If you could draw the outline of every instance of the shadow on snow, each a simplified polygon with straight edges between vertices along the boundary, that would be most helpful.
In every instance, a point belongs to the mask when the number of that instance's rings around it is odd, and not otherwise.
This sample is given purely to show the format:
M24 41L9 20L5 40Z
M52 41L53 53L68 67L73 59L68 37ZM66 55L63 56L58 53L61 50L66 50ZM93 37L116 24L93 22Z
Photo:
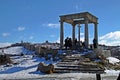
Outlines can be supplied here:
M38 66L39 65L32 65L34 66L24 67L13 67L7 70L3 71L0 72L0 74L7 74L14 73L24 70L30 69Z

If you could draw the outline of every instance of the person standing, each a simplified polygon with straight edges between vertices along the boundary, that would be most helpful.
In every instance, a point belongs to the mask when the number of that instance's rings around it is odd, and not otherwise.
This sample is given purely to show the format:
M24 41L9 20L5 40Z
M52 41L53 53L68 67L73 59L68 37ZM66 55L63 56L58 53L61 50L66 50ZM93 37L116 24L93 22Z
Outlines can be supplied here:
M93 42L94 49L95 48L97 48L97 41L94 37Z
M69 40L68 36L65 40L65 47L67 51L68 43L68 38Z

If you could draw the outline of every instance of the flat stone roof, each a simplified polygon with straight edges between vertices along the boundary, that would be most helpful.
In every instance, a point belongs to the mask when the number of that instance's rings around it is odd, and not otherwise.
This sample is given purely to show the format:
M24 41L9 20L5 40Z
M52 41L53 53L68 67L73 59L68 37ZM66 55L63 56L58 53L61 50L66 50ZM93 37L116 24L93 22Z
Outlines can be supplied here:
M73 24L85 24L85 21L88 20L88 23L98 23L98 18L90 13L88 12L81 12L83 13L70 14L58 16L60 17L60 21L61 21L71 24L75 23Z

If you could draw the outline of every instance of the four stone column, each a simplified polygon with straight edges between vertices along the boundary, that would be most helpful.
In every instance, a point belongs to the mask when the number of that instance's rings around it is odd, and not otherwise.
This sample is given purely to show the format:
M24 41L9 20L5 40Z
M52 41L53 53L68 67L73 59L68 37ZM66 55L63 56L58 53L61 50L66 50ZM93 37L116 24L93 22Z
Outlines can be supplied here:
M94 23L94 37L96 40L97 46L98 48L98 29L97 24L99 23Z
M72 47L74 50L75 46L75 24L72 24Z
M63 43L64 41L64 32L63 21L60 21L60 49L62 49L64 45Z
M80 27L81 27L79 23L78 26L78 40L80 44Z
M61 19L60 24L60 48L62 49L64 45L64 30L63 23L64 23ZM85 47L88 48L89 44L89 40L88 27L88 23L89 23L87 19L85 21L85 41L84 39L85 43ZM75 25L73 22L72 27L72 45L74 49L75 46ZM97 42L97 47L98 45L98 32L97 23L94 23L94 38L95 38ZM80 43L80 26L79 24L78 31L78 39Z
M88 48L89 44L89 40L88 27L88 20L86 18L85 23L85 47Z

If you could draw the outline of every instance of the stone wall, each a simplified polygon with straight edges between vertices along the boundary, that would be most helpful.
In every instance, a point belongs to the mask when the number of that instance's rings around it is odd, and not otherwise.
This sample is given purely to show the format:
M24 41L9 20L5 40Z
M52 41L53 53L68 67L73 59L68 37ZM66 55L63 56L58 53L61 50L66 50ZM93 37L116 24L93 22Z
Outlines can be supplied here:
M96 53L98 55L102 55L107 58L108 57L112 56L111 55L111 51L109 50L96 49L94 49L94 53Z

